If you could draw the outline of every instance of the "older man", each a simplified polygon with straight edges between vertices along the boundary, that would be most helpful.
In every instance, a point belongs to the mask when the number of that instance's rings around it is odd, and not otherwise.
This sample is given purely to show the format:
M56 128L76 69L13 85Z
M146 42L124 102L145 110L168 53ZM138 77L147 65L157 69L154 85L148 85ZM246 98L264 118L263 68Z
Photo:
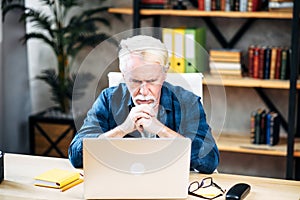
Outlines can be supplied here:
M72 164L76 167L82 167L82 142L83 138L94 137L116 137L157 137L162 138L189 137L192 141L191 163L190 168L203 173L211 173L215 170L219 163L219 151L211 134L210 128L206 121L206 116L199 97L188 91L180 87L171 85L165 81L168 69L168 52L164 44L159 40L149 36L138 35L121 41L119 55L119 67L126 83L103 90L88 113L83 125L74 138L69 148L69 158Z

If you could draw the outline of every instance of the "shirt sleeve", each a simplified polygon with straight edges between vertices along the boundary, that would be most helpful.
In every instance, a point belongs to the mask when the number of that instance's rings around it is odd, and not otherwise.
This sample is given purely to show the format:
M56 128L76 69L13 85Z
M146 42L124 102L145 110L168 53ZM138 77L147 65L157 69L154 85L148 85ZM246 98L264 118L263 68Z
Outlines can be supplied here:
M68 155L70 161L74 167L78 168L83 166L82 160L83 160L82 154L83 146L83 139L86 138L97 138L101 133L105 132L109 129L107 121L109 120L109 109L107 97L107 92L104 90L97 99L90 110L89 110L82 126L73 139L69 147Z
M219 164L219 152L217 146L213 137L211 133L211 129L208 124L206 120L206 115L200 100L200 97L197 97L195 101L189 101L188 107L184 107L185 110L183 118L183 130L181 130L184 135L192 140L191 159L191 164L190 166L192 170L196 170L200 172L200 173L204 173L208 174L213 173Z

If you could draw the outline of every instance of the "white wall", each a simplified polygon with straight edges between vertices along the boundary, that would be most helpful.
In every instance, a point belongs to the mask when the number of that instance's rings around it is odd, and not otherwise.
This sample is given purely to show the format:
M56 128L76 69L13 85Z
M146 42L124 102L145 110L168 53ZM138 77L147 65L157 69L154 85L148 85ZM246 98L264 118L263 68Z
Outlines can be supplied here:
M41 74L42 71L49 68L54 68L56 65L56 61L55 56L53 52L49 46L40 40L35 39L31 39L27 42L28 60L29 78L30 82L31 100L32 113L37 113L43 111L47 108L54 105L50 98L50 92L49 94L50 87L44 82L40 80L36 79L36 76ZM26 0L25 3L26 7L34 8L38 10L42 10L46 13L50 12L46 8L42 6L41 1L37 0ZM27 23L26 28L27 33L34 32L38 29L32 26L31 24Z

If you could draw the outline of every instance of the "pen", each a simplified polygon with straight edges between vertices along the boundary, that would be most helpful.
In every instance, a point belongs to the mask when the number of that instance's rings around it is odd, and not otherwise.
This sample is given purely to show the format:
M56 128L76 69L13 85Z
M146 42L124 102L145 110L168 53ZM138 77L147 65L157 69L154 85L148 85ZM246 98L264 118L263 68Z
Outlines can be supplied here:
M83 182L83 179L81 178L78 179L65 186L61 188L61 192L63 192L74 186L75 186Z

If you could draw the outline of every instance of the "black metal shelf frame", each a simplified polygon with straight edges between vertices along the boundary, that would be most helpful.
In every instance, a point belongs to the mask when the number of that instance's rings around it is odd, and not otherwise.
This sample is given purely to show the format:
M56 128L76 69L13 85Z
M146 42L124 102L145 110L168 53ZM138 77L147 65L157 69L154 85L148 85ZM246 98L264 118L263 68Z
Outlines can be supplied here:
M288 135L287 153L286 168L286 179L295 179L300 180L300 172L295 170L300 167L300 163L299 159L294 159L294 139L295 135L299 135L300 128L298 126L300 123L300 117L297 118L297 113L300 113L300 108L296 105L297 93L298 91L298 97L300 94L299 90L297 90L297 79L300 55L299 54L299 7L300 1L294 0L293 16L292 21L292 35L291 44L292 54L291 59L292 57L290 76L289 103L288 122L283 118L281 114L272 102L264 92L261 88L254 88L258 94L268 107L271 110L278 112L280 116L283 128L287 131ZM201 17L204 21L214 36L216 38L223 48L233 48L255 21L256 19L252 18L248 18L246 21L229 41L226 39L222 33L213 22L210 17ZM151 17L153 20L153 27L160 27L160 15L144 16L140 15L140 0L133 0L133 28L136 29L141 27L140 20L146 17ZM298 99L298 106L300 102L299 98ZM296 114L296 107L298 110ZM296 119L297 121L296 126L295 123Z

